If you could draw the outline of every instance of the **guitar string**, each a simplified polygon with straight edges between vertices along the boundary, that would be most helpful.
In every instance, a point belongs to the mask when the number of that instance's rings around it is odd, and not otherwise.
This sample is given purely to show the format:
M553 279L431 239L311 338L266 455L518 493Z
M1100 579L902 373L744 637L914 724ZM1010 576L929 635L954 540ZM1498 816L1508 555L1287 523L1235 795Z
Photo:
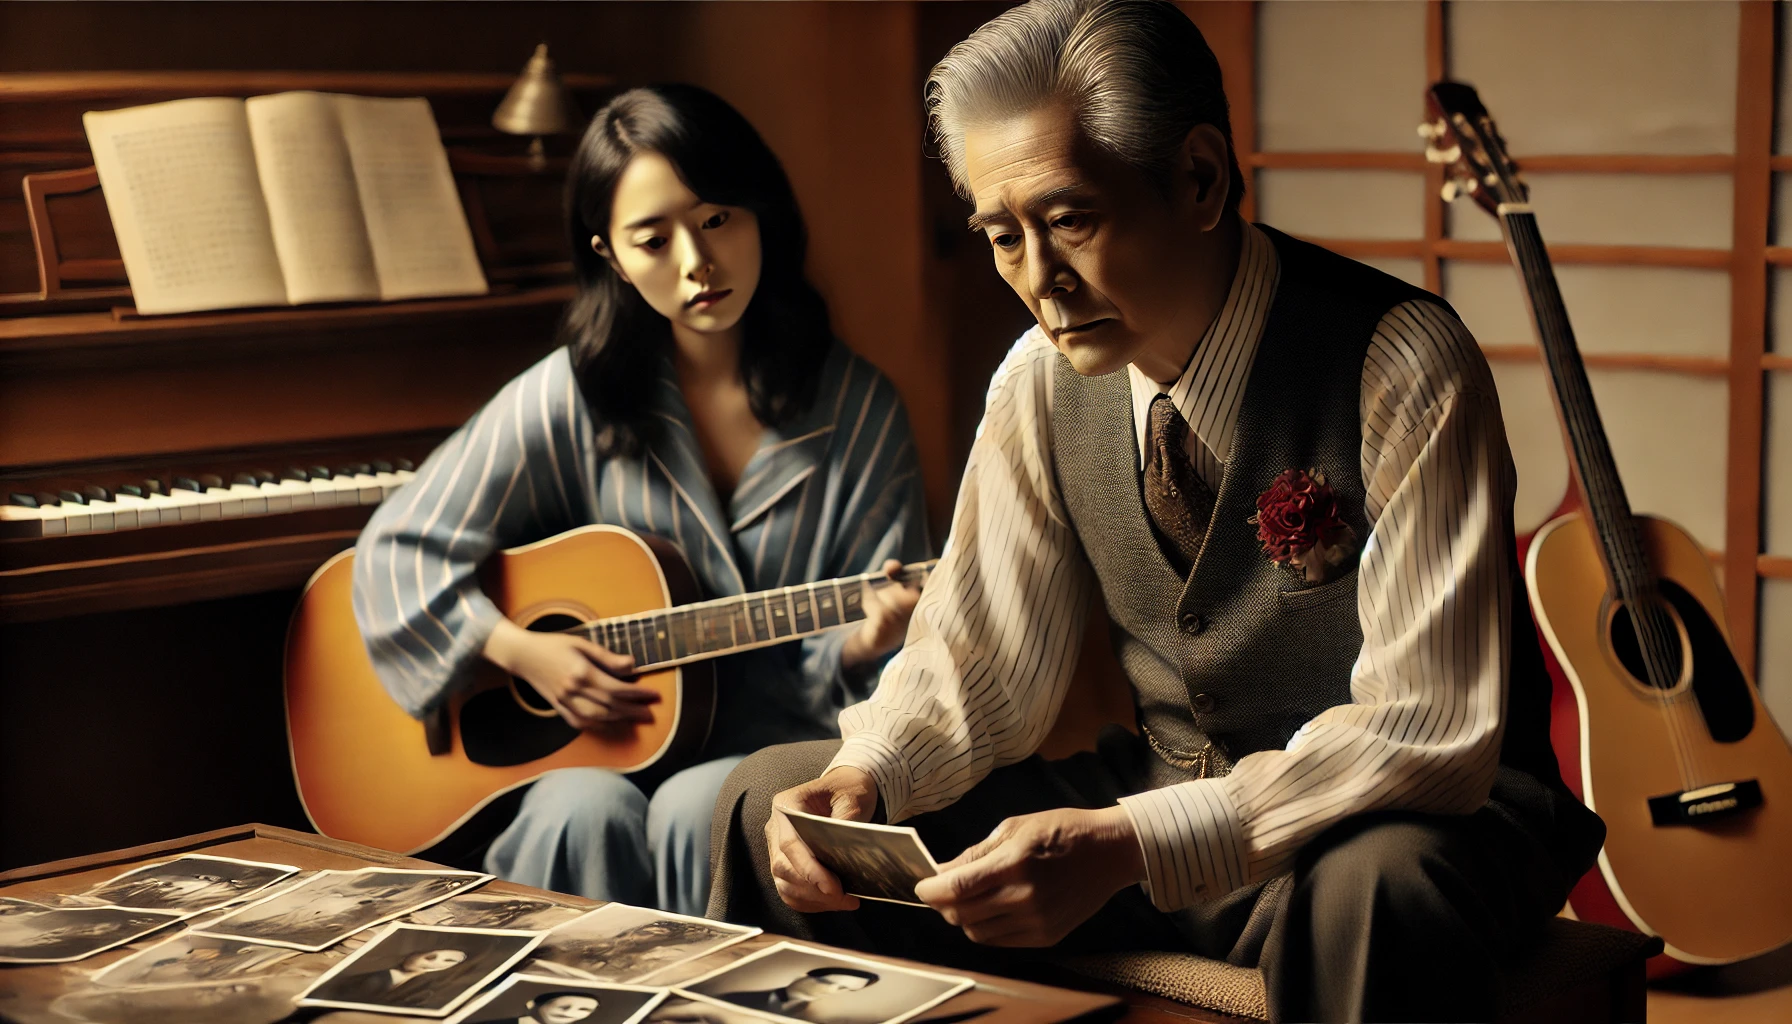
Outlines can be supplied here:
M683 614L688 617L704 612L727 611L731 621L737 609L745 612L751 634L751 602L788 599L805 592L816 609L814 587L860 584L876 590L888 585L924 581L932 572L936 561L902 567L894 578L877 572L780 588L732 597L718 598L690 604L586 621L548 632L583 635L597 643L601 632L607 649L616 650L613 634L621 638L628 654L634 656L635 639L628 631L631 626L649 624L664 616L671 625L671 617ZM840 621L828 625L781 635L771 626L769 614L766 619L768 635L748 642L793 640L863 620L863 612L852 618L845 618L845 602L837 602ZM637 658L637 671L680 658L675 656L654 661ZM691 652L698 655L719 654L724 648ZM641 647L647 648L651 642L643 634ZM811 620L819 623L819 612L811 612ZM732 641L727 647L744 646Z
M1667 676L1655 619L1634 578L1634 544L1627 544L1616 519L1624 514L1627 502L1603 469L1611 458L1599 443L1596 407L1589 414L1590 392L1584 388L1585 374L1575 375L1559 347L1546 352L1552 377L1568 400L1564 406L1564 420L1576 445L1590 456L1581 477L1592 517L1621 595L1630 607L1653 691L1665 714L1684 783L1689 786L1698 772L1683 723L1659 684ZM1549 292L1547 256L1538 257L1540 238L1534 237L1534 225L1520 222L1513 233L1524 269L1533 271L1532 288L1544 301L1533 304L1542 330L1558 330L1557 338L1572 338L1571 330L1558 314L1560 297Z
M1533 309L1542 332L1554 328L1569 345L1545 346L1545 356L1560 396L1574 399L1564 403L1563 420L1579 450L1596 457L1588 460L1593 472L1577 464L1589 504L1589 512L1611 567L1614 583L1624 601L1637 634L1651 693L1663 715L1684 789L1696 788L1705 774L1691 732L1696 724L1687 722L1689 703L1671 692L1682 673L1671 671L1680 651L1670 652L1669 643L1678 648L1678 636L1661 608L1647 569L1638 575L1646 560L1621 484L1605 471L1615 464L1603 434L1583 365L1577 375L1569 362L1572 334L1558 293L1547 286L1554 278L1533 217L1525 213L1506 217L1523 270L1530 270L1527 283L1534 291ZM1631 527L1627 532L1617 518L1627 518Z
M1672 629L1664 630L1660 606L1651 600L1646 580L1636 579L1640 545L1634 533L1624 534L1617 520L1629 514L1620 483L1609 478L1603 468L1611 463L1608 451L1605 459L1590 462L1599 469L1591 480L1582 478L1589 491L1589 502L1603 505L1605 514L1594 517L1595 524L1610 524L1599 527L1609 558L1615 553L1614 577L1630 610L1653 693L1666 717L1686 787L1692 789L1703 775L1695 745L1687 734L1686 706L1680 697L1667 695L1667 685L1678 681L1678 673L1671 672L1673 657L1665 648ZM1589 433L1598 430L1596 407L1592 407L1593 424L1587 423L1591 395L1574 386L1586 381L1567 376L1569 369L1552 361L1551 370L1566 389L1577 393L1580 400L1570 405L1580 413L1564 415L1577 441L1598 443ZM1535 264L1540 237L1526 238L1529 261ZM1559 329L1567 328L1552 315L1548 318ZM1543 307L1552 313L1561 306L1547 303Z

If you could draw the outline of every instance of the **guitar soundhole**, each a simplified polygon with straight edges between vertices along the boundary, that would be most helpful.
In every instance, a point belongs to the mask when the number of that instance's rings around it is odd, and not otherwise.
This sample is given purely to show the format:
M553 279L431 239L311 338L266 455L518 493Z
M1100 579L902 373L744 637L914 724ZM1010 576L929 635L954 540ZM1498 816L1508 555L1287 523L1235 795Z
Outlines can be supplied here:
M1619 605L1615 610L1611 626L1611 642L1613 651L1626 671L1636 680L1646 686L1673 689L1682 675L1677 635L1673 636L1672 660L1665 685L1661 685L1651 678L1645 662L1638 633L1628 607Z
M1692 664L1691 689L1712 740L1726 744L1746 738L1754 726L1754 709L1747 683L1719 626L1710 617L1703 605L1679 584L1663 578L1657 584L1663 601L1674 609L1686 631L1686 647L1675 646L1674 679L1682 677L1681 658L1690 656ZM1626 608L1617 608L1611 626L1611 647L1625 669L1639 682L1649 685L1634 624Z
M520 765L548 756L564 747L577 736L577 731L561 719L544 697L523 679L513 677L510 686L483 691L468 699L460 709L460 728L463 746L469 760L477 764L496 767ZM580 620L567 615L551 614L536 620L526 627L534 631L556 632L578 625Z

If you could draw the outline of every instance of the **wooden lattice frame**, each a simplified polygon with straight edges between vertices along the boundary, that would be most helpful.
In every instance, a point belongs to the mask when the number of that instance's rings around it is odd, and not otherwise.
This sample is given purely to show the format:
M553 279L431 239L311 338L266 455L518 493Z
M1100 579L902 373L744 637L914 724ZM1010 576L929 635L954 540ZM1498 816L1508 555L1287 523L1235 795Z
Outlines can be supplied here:
M1792 579L1792 557L1761 554L1766 372L1792 372L1792 355L1767 353L1768 266L1792 266L1792 247L1768 246L1773 172L1792 172L1792 156L1772 155L1777 27L1775 5L1767 0L1740 0L1734 154L1664 155L1520 155L1525 170L1625 174L1730 174L1735 188L1730 249L1623 245L1550 245L1550 256L1557 263L1726 269L1731 276L1731 334L1728 358L1633 353L1587 353L1588 366L1637 369L1728 379L1728 411L1724 550L1711 553L1721 572L1735 649L1752 672L1757 657L1759 581L1764 578ZM1427 289L1441 290L1443 261L1507 262L1504 244L1446 238L1441 167L1427 164L1418 152L1260 152L1256 150L1255 17L1243 19L1246 54L1230 54L1228 92L1233 108L1234 135L1247 188L1244 213L1254 217L1257 173L1261 168L1422 170L1427 191L1423 238L1408 240L1316 239L1330 249L1357 258L1406 258L1420 261ZM1427 0L1425 35L1426 75L1432 82L1447 76L1447 0ZM1538 360L1533 346L1485 346L1490 361ZM1422 98L1414 96L1414 117L1422 116Z

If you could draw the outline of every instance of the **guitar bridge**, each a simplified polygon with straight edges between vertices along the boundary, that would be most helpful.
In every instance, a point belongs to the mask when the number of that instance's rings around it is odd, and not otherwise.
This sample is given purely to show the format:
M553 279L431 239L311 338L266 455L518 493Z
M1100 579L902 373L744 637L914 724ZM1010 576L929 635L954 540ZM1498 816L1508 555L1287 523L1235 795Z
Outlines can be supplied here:
M1723 818L1760 806L1763 800L1758 780L1748 779L1653 797L1648 800L1652 821L1655 826L1696 825Z

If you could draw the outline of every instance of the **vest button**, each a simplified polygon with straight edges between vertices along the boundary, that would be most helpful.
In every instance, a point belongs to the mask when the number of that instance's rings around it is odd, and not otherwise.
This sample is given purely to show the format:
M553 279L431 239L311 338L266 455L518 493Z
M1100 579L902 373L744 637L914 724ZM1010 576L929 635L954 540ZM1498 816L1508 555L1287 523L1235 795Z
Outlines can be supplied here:
M1183 631L1192 635L1200 633L1205 627L1205 623L1201 616L1192 612L1183 614L1180 618L1179 623Z
M1214 698L1209 694L1204 692L1192 695L1190 699L1190 705L1193 711L1203 714L1211 713L1214 709L1216 703Z

